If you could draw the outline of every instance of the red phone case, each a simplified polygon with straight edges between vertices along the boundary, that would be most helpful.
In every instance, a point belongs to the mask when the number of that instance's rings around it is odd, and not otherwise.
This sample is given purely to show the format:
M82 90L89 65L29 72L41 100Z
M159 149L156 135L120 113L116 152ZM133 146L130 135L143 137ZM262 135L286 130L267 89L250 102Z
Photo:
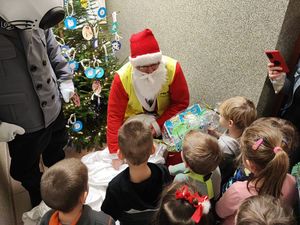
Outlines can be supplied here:
M284 59L281 54L278 50L266 50L265 53L269 59L270 61L270 62L274 63L275 66L279 66L282 67L283 71L283 72L288 73L289 71L289 69Z

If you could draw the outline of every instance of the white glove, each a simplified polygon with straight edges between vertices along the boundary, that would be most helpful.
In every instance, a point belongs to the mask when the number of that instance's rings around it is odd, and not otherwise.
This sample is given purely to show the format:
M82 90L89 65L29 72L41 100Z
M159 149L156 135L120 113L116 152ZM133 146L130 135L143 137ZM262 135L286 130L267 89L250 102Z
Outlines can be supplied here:
M4 122L1 122L0 125L0 142L8 142L13 140L17 134L21 135L25 133L25 130L21 127L17 125Z
M66 81L62 81L59 86L60 91L65 102L67 103L69 102L71 97L73 96L74 92L74 85L72 80L64 80Z

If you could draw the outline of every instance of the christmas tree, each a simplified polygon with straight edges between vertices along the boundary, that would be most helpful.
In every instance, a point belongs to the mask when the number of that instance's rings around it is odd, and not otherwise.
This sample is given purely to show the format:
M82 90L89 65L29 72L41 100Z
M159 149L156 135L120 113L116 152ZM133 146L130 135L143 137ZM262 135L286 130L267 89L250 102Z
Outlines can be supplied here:
M116 20L116 12L111 16L106 15L105 2L100 0L69 0L65 2L66 15L65 19L55 30L58 42L61 44L62 52L67 59L70 67L74 74L74 80L75 90L79 97L81 103L78 108L72 103L64 105L64 112L65 116L68 121L69 145L79 151L84 149L89 150L102 148L106 142L106 127L107 105L109 92L114 73L120 66L117 59L114 54L120 47L118 32L118 23ZM112 23L109 18L113 19Z

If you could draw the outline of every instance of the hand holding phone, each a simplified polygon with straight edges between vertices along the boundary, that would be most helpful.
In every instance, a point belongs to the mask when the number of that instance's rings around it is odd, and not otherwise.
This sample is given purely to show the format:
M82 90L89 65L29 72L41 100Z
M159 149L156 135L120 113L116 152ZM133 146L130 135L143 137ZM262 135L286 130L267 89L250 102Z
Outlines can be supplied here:
M275 67L282 67L282 72L288 73L289 71L289 69L284 59L281 54L278 50L266 50L265 53L269 59L271 63L273 63Z
M286 63L284 59L278 50L266 50L265 52L271 63L275 64L273 65L268 64L268 69L269 73L268 75L271 82L273 86L274 90L276 94L280 92L284 86L286 75L289 71L289 70ZM275 67L280 67L283 69L282 70L278 68Z

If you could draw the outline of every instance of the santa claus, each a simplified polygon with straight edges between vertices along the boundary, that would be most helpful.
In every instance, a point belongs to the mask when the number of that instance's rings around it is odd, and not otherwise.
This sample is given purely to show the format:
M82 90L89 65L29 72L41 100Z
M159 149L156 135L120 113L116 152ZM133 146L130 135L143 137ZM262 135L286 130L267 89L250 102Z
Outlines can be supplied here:
M189 104L189 90L183 73L180 64L175 60L169 57L162 55L158 44L151 30L147 29L132 35L130 39L131 56L129 58L129 62L116 72L109 96L107 123L107 142L110 153L116 153L118 149L118 131L124 121L133 116L141 114L151 115L148 118L154 118L147 121L151 127L154 136L160 136L162 127L165 121L186 108Z

